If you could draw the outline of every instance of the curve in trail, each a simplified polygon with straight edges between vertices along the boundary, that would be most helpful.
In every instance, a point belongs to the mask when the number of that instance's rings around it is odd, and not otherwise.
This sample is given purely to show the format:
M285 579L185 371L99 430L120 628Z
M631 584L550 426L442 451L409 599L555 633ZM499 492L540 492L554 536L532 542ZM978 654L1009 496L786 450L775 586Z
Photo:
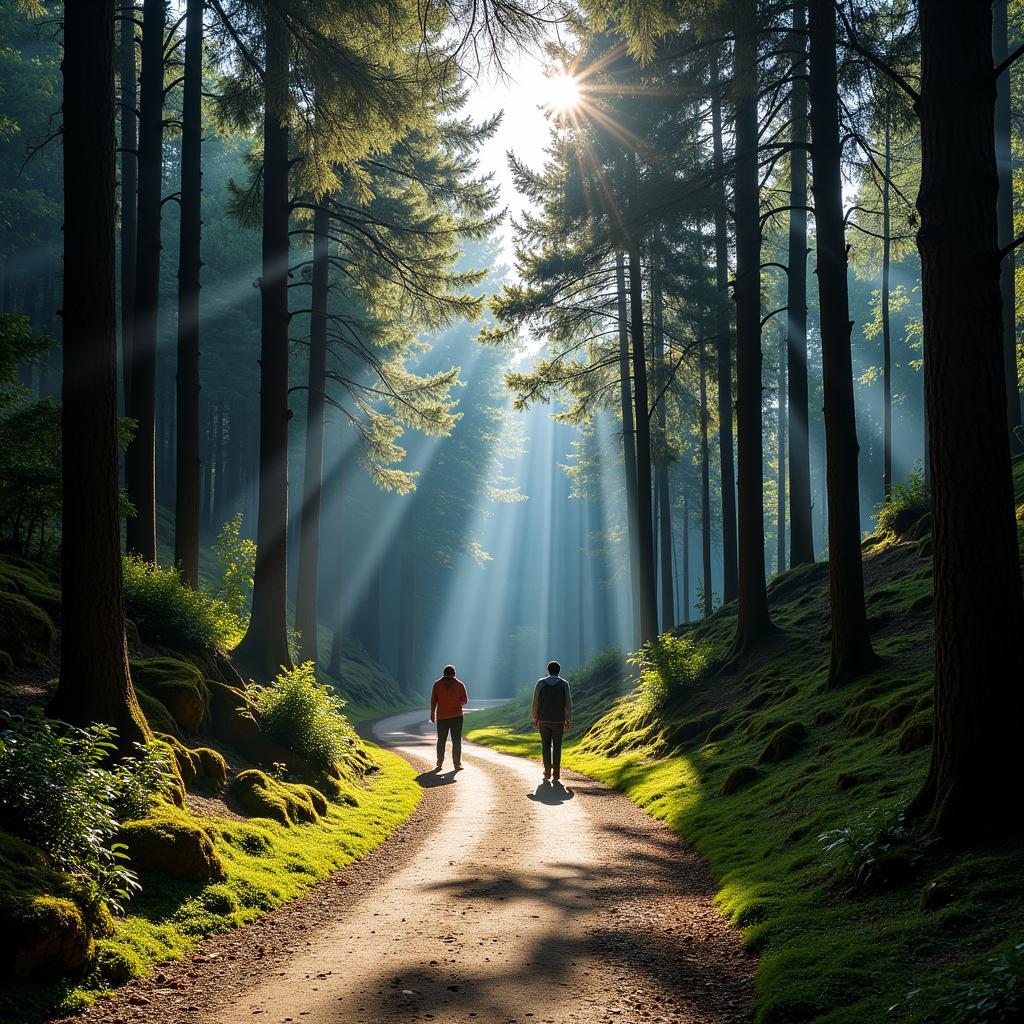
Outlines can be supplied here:
M563 772L564 791L542 785L538 764L466 743L463 773L425 771L434 764L432 728L420 712L388 718L374 726L374 739L394 749L423 772L424 798L410 822L376 851L251 926L203 942L183 963L166 967L175 987L161 975L126 988L86 1018L126 1024L290 1024L389 1024L414 1021L447 1024L588 1024L607 1021L731 1024L749 1019L754 962L712 903L714 888L703 861L676 834L638 809L628 798L582 776Z
M738 937L710 905L711 883L695 853L621 795L575 775L563 791L541 785L538 765L488 749L466 744L463 772L424 773L428 802L438 789L451 790L420 852L364 896L345 919L319 929L303 953L211 1018L219 1024L291 1020L319 1024L429 1020L444 1022L588 1022L609 1019L722 1022L743 1020L749 1000L750 961L740 950ZM421 769L431 765L433 736L425 736L422 712L384 720L375 727L375 737Z

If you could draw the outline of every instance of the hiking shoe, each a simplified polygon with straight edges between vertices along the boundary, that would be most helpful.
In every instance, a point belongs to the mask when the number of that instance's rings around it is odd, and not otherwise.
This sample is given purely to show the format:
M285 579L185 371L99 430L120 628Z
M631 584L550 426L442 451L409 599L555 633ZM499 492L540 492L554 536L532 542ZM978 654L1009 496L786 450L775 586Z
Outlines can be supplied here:
M443 762L439 761L438 761L436 765L436 770L440 770L443 766Z
M460 763L456 763L454 766L454 770L458 771L463 770L463 765Z

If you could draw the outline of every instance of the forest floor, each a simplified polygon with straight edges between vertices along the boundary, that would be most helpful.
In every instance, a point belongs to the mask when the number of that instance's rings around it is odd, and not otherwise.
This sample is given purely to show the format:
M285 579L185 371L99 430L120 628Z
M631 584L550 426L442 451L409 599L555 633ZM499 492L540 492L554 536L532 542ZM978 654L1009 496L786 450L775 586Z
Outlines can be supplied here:
M187 956L152 977L131 983L74 1020L98 1024L285 1022L353 1022L430 1021L491 1024L619 1021L724 1024L749 1020L755 959L742 949L740 937L713 906L714 885L704 862L678 835L639 810L630 799L578 774L564 773L564 790L542 785L537 764L483 747L466 746L463 772L433 771L432 741L421 711L388 718L374 727L374 738L412 762L426 793L415 815L391 839L360 861L243 929L208 939Z

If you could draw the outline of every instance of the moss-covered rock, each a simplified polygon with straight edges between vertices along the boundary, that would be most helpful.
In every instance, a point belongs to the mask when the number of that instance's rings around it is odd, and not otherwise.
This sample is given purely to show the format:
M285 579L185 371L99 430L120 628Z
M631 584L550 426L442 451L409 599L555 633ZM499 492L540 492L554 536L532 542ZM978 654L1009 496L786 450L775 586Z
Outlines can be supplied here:
M200 747L192 752L199 759L199 774L209 785L218 791L224 789L227 784L228 770L225 758L217 751L208 747Z
M721 787L721 796L730 796L757 780L762 775L756 767L749 765L738 765L732 769Z
M167 709L159 700L140 689L136 689L136 697L151 730L155 733L167 734L177 737L179 733L178 725Z
M907 754L926 746L931 743L933 727L931 715L917 715L908 721L900 735L897 746L900 754Z
M42 609L55 621L60 618L61 597L57 574L43 565L15 556L0 556L0 591L20 594Z
M793 721L782 726L773 732L759 758L759 764L782 761L794 755L798 751L805 741L807 734L806 728L801 722Z
M207 831L185 815L166 808L150 818L127 823L121 827L118 840L126 845L131 866L137 871L159 871L181 880L200 882L223 878L225 874L223 864Z
M92 947L92 931L109 918L90 918L80 903L81 895L72 878L51 868L40 850L5 833L0 833L0 975L20 979L50 978L77 972L87 964Z
M0 647L9 654L14 664L31 665L43 665L50 658L55 642L56 634L53 622L45 611L22 594L0 590Z
M255 817L267 817L287 826L315 821L327 813L328 803L324 796L312 786L285 782L270 778L262 771L251 769L238 774L232 782L231 792L248 815Z
M6 675L14 668L14 663L11 655L4 650L0 650L0 678Z
M197 733L209 716L210 694L201 672L188 662L168 657L145 660L133 660L131 664L132 676L136 689L151 696L163 704L180 729L188 733Z

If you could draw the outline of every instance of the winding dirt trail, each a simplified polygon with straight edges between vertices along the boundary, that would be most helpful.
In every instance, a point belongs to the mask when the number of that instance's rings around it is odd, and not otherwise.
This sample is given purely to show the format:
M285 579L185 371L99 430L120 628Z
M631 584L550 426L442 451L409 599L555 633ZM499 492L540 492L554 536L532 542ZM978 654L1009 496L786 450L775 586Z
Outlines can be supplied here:
M538 764L466 744L463 772L425 772L420 781L428 789L412 822L376 853L245 930L205 942L180 972L186 991L143 982L145 1005L132 1005L123 994L96 1019L161 1022L355 1024L432 1021L442 1024L560 1024L618 1021L726 1024L748 1020L754 963L710 901L714 890L702 860L666 827L643 814L627 798L585 778L565 773L563 792L541 785ZM378 722L374 738L402 754L419 770L433 766L431 726L416 712Z

